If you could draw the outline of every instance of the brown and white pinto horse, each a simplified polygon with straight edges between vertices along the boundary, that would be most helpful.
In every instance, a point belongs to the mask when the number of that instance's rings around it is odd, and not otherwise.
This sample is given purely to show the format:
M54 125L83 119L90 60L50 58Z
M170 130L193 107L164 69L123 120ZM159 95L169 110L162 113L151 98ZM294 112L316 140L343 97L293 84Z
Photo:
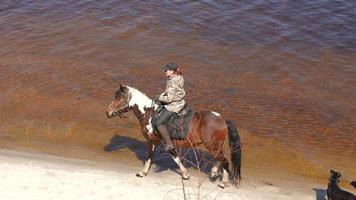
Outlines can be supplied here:
M194 115L190 123L186 140L173 140L177 148L178 147L194 147L198 145L203 144L209 152L213 155L217 162L216 162L211 171L211 175L213 178L218 175L219 166L222 165L223 169L223 176L222 180L218 185L223 188L227 186L229 182L229 177L228 173L229 169L229 163L222 147L228 136L230 147L233 179L235 183L239 183L241 178L241 150L240 139L237 130L231 121L223 119L218 113L211 111L197 111ZM153 132L153 127L151 123L152 116L158 105L145 95L136 89L128 86L124 86L120 85L120 88L115 92L114 99L106 112L107 116L110 118L117 116L121 117L122 114L132 110L140 123L142 132L147 141L148 147L148 155L143 170L137 173L137 177L143 177L147 175L150 167L153 153L155 146L159 144L161 140ZM182 164L178 155L172 155L173 159L178 165L181 171L183 179L190 179L186 169Z

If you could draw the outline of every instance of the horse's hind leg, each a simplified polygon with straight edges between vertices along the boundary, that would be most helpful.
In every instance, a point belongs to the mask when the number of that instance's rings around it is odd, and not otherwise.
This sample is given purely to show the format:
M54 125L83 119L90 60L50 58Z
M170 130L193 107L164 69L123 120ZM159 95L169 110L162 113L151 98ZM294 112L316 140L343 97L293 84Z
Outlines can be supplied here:
M204 143L207 144L205 146L218 162L216 162L223 166L223 173L222 180L218 185L219 187L224 188L229 185L229 177L228 172L229 168L229 164L225 154L222 149L223 143L223 139L222 141L218 141L214 143L213 142L207 143L208 142ZM217 172L219 167L216 163L212 169L212 176L216 174L214 172L218 173Z
M214 165L211 170L211 178L214 179L218 176L218 171L220 167L221 163L218 161L217 160L214 164Z
M229 164L225 154L224 154L222 150L220 150L216 158L218 160L219 160L223 167L223 173L222 180L218 185L219 187L224 188L229 185L229 176L228 172L229 168Z
M150 142L148 144L148 153L147 158L145 162L143 170L137 173L136 176L139 177L143 177L147 175L151 165L153 154L155 147L155 145Z

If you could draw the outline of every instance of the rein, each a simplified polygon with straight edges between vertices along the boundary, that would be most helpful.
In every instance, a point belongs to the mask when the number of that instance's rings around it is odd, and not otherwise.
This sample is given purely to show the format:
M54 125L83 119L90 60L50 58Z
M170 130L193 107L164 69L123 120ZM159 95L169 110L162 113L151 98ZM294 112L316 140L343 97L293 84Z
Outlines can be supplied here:
M117 110L120 110L120 112L117 112L117 116L121 119L125 121L127 123L131 123L125 119L129 119L133 117L129 117L122 115L124 114L131 109L130 108L128 101L124 106L121 107ZM135 117L139 119L143 117L146 113L143 113L137 116ZM155 102L152 98L151 107L152 108L156 107L155 106Z
M129 104L127 103L126 105L121 107L120 109L119 107L119 110L123 109L125 112L126 113L130 108ZM123 115L125 113L121 112L117 115L123 120L131 118ZM139 119L145 115L147 113L143 113L138 116L135 116ZM153 107L155 103L154 102L152 99L151 107Z
M126 105L119 108L118 110L124 110L126 113L129 109L129 104L127 103ZM119 112L118 115L120 118L121 119L126 119L130 117L123 116L123 112Z

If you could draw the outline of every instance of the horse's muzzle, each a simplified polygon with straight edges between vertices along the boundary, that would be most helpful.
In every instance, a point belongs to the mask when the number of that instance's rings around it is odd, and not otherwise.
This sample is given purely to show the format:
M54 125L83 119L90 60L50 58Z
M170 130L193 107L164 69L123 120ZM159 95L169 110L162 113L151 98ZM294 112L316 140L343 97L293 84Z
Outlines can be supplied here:
M106 114L108 118L112 118L116 115L114 113L116 112L112 112L106 111Z

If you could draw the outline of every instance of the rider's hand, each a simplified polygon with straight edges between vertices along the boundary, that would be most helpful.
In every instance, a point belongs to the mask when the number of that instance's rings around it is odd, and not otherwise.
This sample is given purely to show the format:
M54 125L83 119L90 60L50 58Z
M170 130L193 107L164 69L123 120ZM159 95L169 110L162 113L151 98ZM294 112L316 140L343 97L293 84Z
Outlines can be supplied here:
M157 95L153 97L153 101L155 102L159 101L159 99L160 95Z

